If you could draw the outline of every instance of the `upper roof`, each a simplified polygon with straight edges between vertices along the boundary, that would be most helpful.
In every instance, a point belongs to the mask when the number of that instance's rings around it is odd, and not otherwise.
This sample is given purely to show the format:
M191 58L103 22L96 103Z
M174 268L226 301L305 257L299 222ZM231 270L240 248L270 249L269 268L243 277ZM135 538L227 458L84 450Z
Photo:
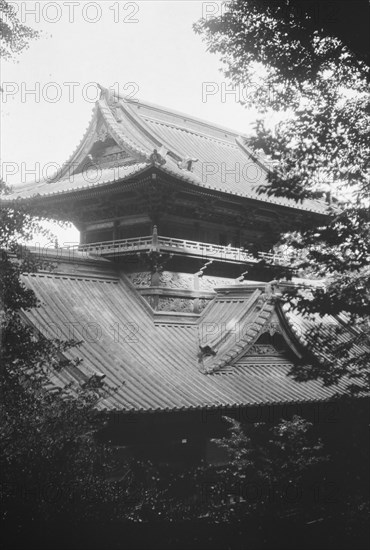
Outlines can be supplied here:
M297 382L288 374L294 362L302 359L302 338L305 328L300 317L290 315L279 305L269 285L253 283L238 284L218 289L213 299L200 316L195 315L173 314L170 322L164 314L157 315L124 275L115 273L109 261L85 258L74 264L68 271L41 272L24 276L25 285L34 290L42 305L25 314L29 322L45 335L63 339L74 338L82 343L65 354L69 357L83 359L78 365L70 366L52 376L52 386L57 387L67 383L82 384L94 378L104 378L106 393L99 403L102 409L129 412L183 410L321 401L329 399L345 386L324 387L319 381ZM279 333L284 346L276 348L258 339L267 334ZM332 325L336 320L331 318L326 321Z
M30 184L18 188L6 199L52 196L108 185L118 181L125 182L152 168L154 163L157 169L177 180L196 186L269 203L320 213L326 213L326 205L321 201L308 200L298 203L293 200L280 197L272 197L256 192L259 185L267 183L268 173L272 166L267 158L257 157L245 146L245 136L241 136L236 132L187 115L145 102L127 98L101 87L101 97L96 103L90 123L80 144L53 180ZM108 143L116 145L117 156L107 155L97 160L92 153L95 143ZM164 161L156 162L152 155L155 148L161 155ZM90 177L93 169L95 177ZM188 161L193 161L189 167Z

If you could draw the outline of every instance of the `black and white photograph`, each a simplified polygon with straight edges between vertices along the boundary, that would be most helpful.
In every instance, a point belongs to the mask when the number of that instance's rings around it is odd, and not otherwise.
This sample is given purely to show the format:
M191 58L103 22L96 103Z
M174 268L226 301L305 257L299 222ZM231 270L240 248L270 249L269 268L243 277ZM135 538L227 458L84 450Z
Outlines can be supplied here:
M367 0L0 0L0 501L0 539L3 550L368 550L370 543L370 4Z

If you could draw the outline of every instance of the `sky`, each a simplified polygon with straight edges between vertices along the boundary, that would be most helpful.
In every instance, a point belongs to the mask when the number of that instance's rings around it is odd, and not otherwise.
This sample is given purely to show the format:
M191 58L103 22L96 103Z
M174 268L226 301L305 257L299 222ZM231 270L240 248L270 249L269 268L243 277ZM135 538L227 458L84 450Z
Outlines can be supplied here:
M60 165L69 157L79 143L90 120L94 103L98 96L97 83L141 99L183 112L246 133L250 132L257 113L245 110L237 101L239 92L226 93L230 86L220 71L221 64L217 56L206 51L206 45L192 29L192 24L203 16L220 13L224 6L220 2L195 0L98 1L12 1L22 22L42 32L42 38L31 43L29 49L18 56L17 62L1 62L1 165L3 178L14 186L42 177L49 163Z

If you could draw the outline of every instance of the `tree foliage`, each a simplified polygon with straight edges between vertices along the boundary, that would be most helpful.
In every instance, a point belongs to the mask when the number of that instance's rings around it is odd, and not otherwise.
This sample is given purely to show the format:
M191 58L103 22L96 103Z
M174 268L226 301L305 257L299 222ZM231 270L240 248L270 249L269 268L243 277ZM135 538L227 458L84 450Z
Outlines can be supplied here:
M262 113L269 111L286 111L287 117L273 130L266 130L262 118L258 125L256 135L248 142L256 149L261 149L278 163L270 177L270 184L265 190L270 194L289 196L298 200L322 195L325 184L351 184L369 196L368 163L370 120L369 67L357 58L339 39L325 35L316 29L310 17L299 17L291 2L284 0L265 2L258 0L232 0L223 16L199 21L195 28L207 42L209 51L220 55L225 67L225 76L242 88L245 105L255 107Z
M1 304L1 418L0 437L2 449L1 464L1 478L3 493L3 519L33 519L55 514L56 510L42 492L47 486L49 493L59 494L58 506L63 508L68 500L65 496L69 484L93 475L94 460L92 454L97 451L93 442L93 427L97 425L96 414L93 409L95 401L93 394L77 389L78 398L72 398L68 386L62 385L50 392L50 378L71 363L64 357L64 352L77 344L77 342L48 339L36 331L25 321L24 313L39 305L36 295L22 282L22 273L36 272L41 263L19 244L19 239L27 239L37 230L42 230L39 220L35 219L24 207L15 209L5 207L0 210L0 234L1 268L0 288ZM81 468L83 457L85 461Z
M5 0L0 0L0 56L5 60L11 60L29 47L29 42L40 37L40 33L24 24L19 20L15 6Z
M292 266L296 273L309 277L325 279L325 288L313 288L310 293L298 291L287 299L293 309L297 309L316 325L308 339L316 343L316 348L326 347L321 363L305 371L303 379L322 378L328 384L336 383L339 379L348 380L348 393L369 391L370 333L370 183L369 176L370 116L369 67L338 38L322 31L309 13L298 13L292 1L232 0L223 16L200 20L195 25L195 31L201 34L211 52L218 54L224 63L224 74L234 84L242 88L245 107L256 107L261 114L253 136L246 138L246 143L257 153L262 154L270 167L267 184L258 189L268 194L292 198L297 201L325 199L329 204L327 222L315 222L294 233L281 235L282 241L301 253ZM343 314L347 327L340 323L336 338L326 337L317 316L324 322L325 316ZM281 120L273 129L265 122L272 112L279 113ZM293 373L302 380L297 368Z
M204 464L195 468L178 470L158 467L152 469L150 496L144 506L136 510L137 518L142 521L146 519L164 519L173 521L198 520L221 523L240 522L260 517L282 517L293 508L302 516L307 515L313 517L318 512L311 507L314 501L312 490L314 482L322 482L322 472L317 468L328 461L321 442L312 431L312 425L300 417L296 416L289 420L283 420L275 425L260 423L245 425L226 416L224 420L229 424L228 435L213 442L226 451L223 463L217 466Z
M80 342L47 337L30 325L26 317L28 310L41 306L36 296L25 284L23 275L51 267L23 245L36 232L45 233L43 221L24 205L13 208L5 205L0 210L0 296L1 300L0 441L2 452L0 460L0 487L2 503L1 520L20 526L32 521L61 521L77 524L82 521L96 521L129 520L136 517L136 509L145 508L149 493L145 464L133 464L128 460L119 459L111 445L98 436L107 422L107 416L99 412L99 400L109 392L103 385L95 384L93 377L83 385L67 383L61 374L78 366L80 360L68 358L66 352L77 349ZM9 189L2 183L3 193Z
M263 423L259 423L245 427L241 423L229 418L225 418L229 424L229 436L214 441L227 450L229 458L228 463L218 469L219 480L222 479L221 492L222 497L212 511L217 518L229 519L237 515L241 520L249 513L280 515L297 506L304 509L302 496L308 497L306 503L315 500L307 494L318 472L317 466L326 462L328 458L324 452L322 442L312 434L312 424L297 415L290 420L281 420L276 426ZM322 480L322 470L319 475ZM305 511L312 514L312 510Z

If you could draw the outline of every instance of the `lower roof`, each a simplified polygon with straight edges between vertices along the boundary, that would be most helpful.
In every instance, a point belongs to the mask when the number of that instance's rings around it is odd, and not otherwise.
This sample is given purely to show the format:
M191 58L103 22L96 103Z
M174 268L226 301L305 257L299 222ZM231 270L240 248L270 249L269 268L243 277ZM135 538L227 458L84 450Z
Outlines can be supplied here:
M179 315L179 322L155 322L153 311L124 275L113 274L110 262L101 262L98 268L91 268L87 260L80 260L79 268L66 273L59 272L24 275L24 283L35 292L40 301L40 306L25 314L29 322L46 336L78 340L82 343L65 354L69 357L83 359L77 366L69 366L59 373L54 373L50 384L55 388L71 382L75 386L83 384L94 378L103 379L105 390L99 404L100 409L127 412L168 411L308 402L328 400L338 391L339 387L327 388L317 381L297 382L289 375L292 364L292 355L285 356L270 350L256 350L256 342L261 334L272 329L281 331L294 352L295 350L293 323L300 324L298 318L289 319L271 297L270 291L262 286L243 284L219 289L214 298L199 317L197 323L187 324L186 319Z

